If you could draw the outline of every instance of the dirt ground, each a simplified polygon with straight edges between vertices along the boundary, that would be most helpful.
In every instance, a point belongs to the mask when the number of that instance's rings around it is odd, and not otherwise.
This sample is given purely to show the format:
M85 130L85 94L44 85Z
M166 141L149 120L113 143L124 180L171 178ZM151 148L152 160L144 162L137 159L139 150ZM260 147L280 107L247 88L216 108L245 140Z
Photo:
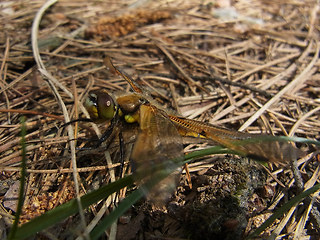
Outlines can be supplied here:
M82 105L86 96L91 89L105 89L111 92L132 92L126 80L110 72L103 64L103 57L110 56L115 66L130 76L148 91L157 104L171 113L209 123L215 126L256 134L264 133L280 136L292 136L320 140L319 5L317 0L297 1L293 0L275 1L254 0L180 1L162 0L106 1L57 1L40 14L45 1L9 1L0 1L0 53L1 57L0 76L0 205L0 239L6 239L16 210L20 176L21 148L21 115L26 116L27 179L24 206L20 220L22 224L76 197L98 188L130 173L130 149L135 141L137 133L133 126L123 130L125 148L124 165L120 163L119 142L116 137L108 142L108 147L93 148L97 136L107 128L105 124L94 124L80 121L71 125L77 129L73 138L63 124L74 119L89 118ZM101 239L244 239L291 199L319 183L319 149L313 144L294 143L303 154L293 162L269 163L265 166L251 159L230 154L207 155L188 164L189 175L183 170L175 191L164 206L159 207L144 199L133 205ZM320 239L319 193L315 192L288 209L255 239ZM73 239L82 237L81 216L76 215L36 235L34 239ZM87 227L106 205L106 215L117 203L105 199L93 205L84 213ZM208 147L213 142L185 137L183 141L184 152L188 153ZM73 180L72 158L77 162L79 187ZM135 185L119 192L119 200L135 190ZM262 149L269 157L274 149ZM77 138L75 153L70 149ZM106 150L110 153L110 158L106 157Z

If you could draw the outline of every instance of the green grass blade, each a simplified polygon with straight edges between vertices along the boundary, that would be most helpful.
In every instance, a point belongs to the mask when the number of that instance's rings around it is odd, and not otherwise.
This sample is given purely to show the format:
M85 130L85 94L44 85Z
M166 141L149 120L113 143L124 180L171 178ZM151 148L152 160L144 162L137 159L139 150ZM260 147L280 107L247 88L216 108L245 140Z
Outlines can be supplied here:
M210 155L217 154L237 154L235 151L224 148L226 147L218 146L213 146L215 147L210 147L205 149L194 151L189 153L184 156L184 163L187 163L198 158Z
M112 223L118 219L121 216L135 203L141 198L154 187L161 181L167 177L171 174L171 172L164 170L160 170L156 173L154 173L151 179L125 198L119 205L116 209L115 209L107 216L103 218L100 222L92 231L90 235L90 236L92 240L99 239L104 232L110 227Z
M129 195L121 202L117 208L113 210L110 214L102 219L99 224L92 231L90 235L91 239L99 239L104 233L111 225L115 221L127 211L135 203L148 192L157 184L162 180L168 176L170 172L163 170L161 163L158 168L156 167L154 168L159 170L153 174L152 178L138 189ZM188 162L197 158L213 154L235 153L231 151L220 146L211 147L206 149L201 150L192 152L188 154L184 157L185 161L180 163L182 164ZM176 163L178 161L172 160ZM141 178L146 177L142 175Z
M113 223L129 209L135 203L144 196L144 192L142 190L138 189L129 195L122 201L121 202L118 207L111 212L107 217L103 218L100 222L92 231L90 235L91 240L98 239L112 224Z
M307 197L320 189L320 184L318 184L309 189L304 191L298 195L294 197L280 208L272 215L258 228L251 234L247 237L247 239L251 239L256 237L261 233L268 227L278 218L279 218L283 215L294 206L300 202L306 197Z
M49 211L21 226L17 228L16 234L14 239L23 239L36 234L36 233L56 224L70 216L78 212L78 207L75 199L72 200ZM92 204L96 203L98 201L107 197L111 194L121 189L126 186L132 185L135 179L131 176L128 176L117 181L109 184L87 194L81 197L81 202L84 208L86 208ZM194 152L187 155L186 158L189 161L195 158L200 157L211 154L225 153L229 151L219 146ZM224 149L224 151L221 150Z
M295 142L299 143L312 144L319 146L320 146L320 141L304 138L298 137L292 137L282 136L278 136L280 137L276 137L283 140L284 141L288 141Z
M78 207L77 203L75 199L72 200L49 211L34 219L18 228L15 235L15 239L23 239L33 235L53 225L78 212ZM111 194L126 186L133 184L133 180L132 176L128 176L117 181L109 184L87 194L81 197L81 202L84 208L86 208L91 205L107 197Z
M57 223L78 212L78 207L76 202L74 199L53 209L23 225L17 228L14 239L23 239L33 235ZM132 185L137 178L129 176L104 186L81 197L81 202L84 208L85 208L107 197L111 194L127 186ZM143 196L143 190L137 190L121 202L117 208L104 219L101 222L91 233L93 238L100 236L101 232L105 232L106 226L110 226L119 217L134 203ZM185 155L183 163L189 162L194 159L214 154L237 154L236 152L220 146L214 146L203 150L195 151ZM301 138L273 137L267 141L286 141L301 142L310 144L320 145L319 141L315 141ZM150 185L146 186L147 189L157 181L161 176L156 175L152 179L151 183L145 183ZM300 201L296 197L292 200ZM274 215L277 217L281 216L282 212L280 215ZM305 192L311 191L309 190Z
M8 237L9 240L15 239L15 237L17 230L20 217L22 210L24 199L24 194L26 175L26 161L27 163L26 156L26 142L25 137L27 133L25 121L25 117L21 117L20 121L21 123L21 142L20 140L21 148L21 174L19 192L19 196L18 201L17 208L14 221Z

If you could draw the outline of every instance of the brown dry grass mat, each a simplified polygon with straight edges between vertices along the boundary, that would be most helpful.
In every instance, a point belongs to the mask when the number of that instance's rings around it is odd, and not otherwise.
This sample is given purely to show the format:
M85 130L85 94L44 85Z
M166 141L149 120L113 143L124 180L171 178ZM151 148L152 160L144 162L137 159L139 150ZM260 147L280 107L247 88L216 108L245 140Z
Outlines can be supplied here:
M230 129L253 133L262 133L320 139L319 6L316 0L297 1L293 0L279 1L247 0L229 1L65 1L59 1L45 12L39 24L38 44L43 65L47 72L39 72L32 50L31 29L35 16L45 1L0 1L1 16L0 35L0 154L1 208L0 221L1 237L5 237L13 216L16 202L6 200L9 196L14 199L20 176L20 116L26 116L27 134L27 188L21 224L75 197L119 178L119 160L118 141L114 140L110 145L111 159L106 158L103 147L91 150L77 150L77 156L69 148L77 137L77 148L93 146L92 141L107 126L80 122L73 124L76 130L75 135L60 126L73 119L87 118L82 104L89 90L102 88L113 92L130 90L127 81L110 73L102 63L104 55L111 56L113 63L143 86L161 106L184 117L195 119ZM208 156L189 165L192 189L183 174L176 192L165 209L157 209L145 203L138 203L117 225L117 239L242 239L250 232L260 226L271 213L304 189L308 189L319 182L319 151L312 146L298 145L307 155L297 161L295 167L270 165L267 171L260 165L239 157L230 155ZM293 208L264 232L260 237L281 236L285 239L315 239L320 235L319 195L314 195ZM80 221L78 217L73 217L51 231L38 234L44 238L66 238L80 233L79 229L70 231ZM108 201L93 206L85 214L88 225L104 204L113 205ZM186 139L185 152L206 147L206 142L191 143ZM78 188L75 191L71 160L77 160ZM125 157L124 172L130 173L129 157ZM124 136L128 147L133 140L128 135L133 131L128 131Z

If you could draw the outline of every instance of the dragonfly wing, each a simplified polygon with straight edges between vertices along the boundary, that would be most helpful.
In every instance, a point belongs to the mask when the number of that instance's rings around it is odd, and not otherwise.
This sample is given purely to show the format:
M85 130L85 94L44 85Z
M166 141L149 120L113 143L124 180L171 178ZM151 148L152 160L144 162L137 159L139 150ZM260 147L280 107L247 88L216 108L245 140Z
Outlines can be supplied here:
M239 154L258 160L266 162L268 161L275 162L288 162L301 156L301 151L293 146L287 141L279 137L262 134L253 134L238 132L216 127L205 123L193 120L181 118L170 115L170 119L176 126L182 136L189 136L200 137L210 139L223 146L235 151Z
M182 165L180 163L183 157L183 151L182 138L174 125L167 116L166 113L151 105L141 105L140 110L140 130L131 155L134 170L137 175L147 175L142 182L146 181L158 171L165 171L170 175L164 179L153 188L150 193L148 191L148 197L152 202L162 204L167 200L175 189L177 180L181 172L176 170Z

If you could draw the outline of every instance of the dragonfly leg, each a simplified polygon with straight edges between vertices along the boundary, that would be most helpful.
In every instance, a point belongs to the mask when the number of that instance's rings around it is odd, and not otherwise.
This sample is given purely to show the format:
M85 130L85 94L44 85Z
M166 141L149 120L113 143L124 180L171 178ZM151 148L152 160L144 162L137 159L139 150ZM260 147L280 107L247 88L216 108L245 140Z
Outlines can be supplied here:
M119 133L119 143L120 159L120 170L119 174L120 178L122 177L124 166L125 149L124 141L123 136L121 130Z
M97 145L95 146L98 147L107 139L111 136L114 130L116 125L117 125L119 118L118 114L119 110L119 109L118 107L114 117L111 120L110 124L107 129L102 135L98 141Z

